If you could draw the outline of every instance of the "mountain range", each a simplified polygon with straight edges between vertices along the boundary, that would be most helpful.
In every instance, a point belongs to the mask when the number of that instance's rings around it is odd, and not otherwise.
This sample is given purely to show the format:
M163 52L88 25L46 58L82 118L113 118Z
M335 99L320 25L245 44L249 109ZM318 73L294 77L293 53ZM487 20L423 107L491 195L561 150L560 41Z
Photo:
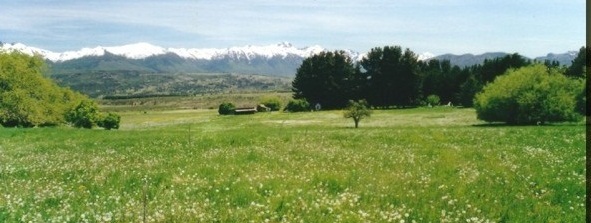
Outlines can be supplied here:
M314 46L302 48L297 48L286 42L273 45L234 47L222 49L210 48L204 49L165 48L146 43L139 43L114 47L106 47L84 48L80 50L57 53L17 43L10 44L4 43L0 45L0 49L18 51L32 55L37 54L46 59L54 74L73 73L82 73L96 71L105 71L128 70L150 73L223 73L262 74L276 76L293 76L297 68L302 63L303 59L327 50L319 46ZM361 57L358 53L351 51L346 52L353 58Z
M120 46L87 48L76 51L70 51L58 53L17 43L0 43L0 50L10 51L14 50L29 54L38 54L47 60L53 74L87 73L101 71L133 71L143 73L223 73L256 74L292 77L304 59L311 56L328 50L318 45L302 48L298 48L287 42L264 46L255 46L251 45L240 47L233 47L221 49L209 48L203 49L165 48L147 43L139 43ZM468 54L459 55L447 54L436 56L428 52L417 55L419 59L424 61L433 59L444 60L449 60L451 64L463 67L482 63L486 59L491 59L509 54L501 52L487 53L478 55ZM553 60L568 66L577 54L576 50L561 54L554 54L533 58L538 61ZM344 51L354 60L361 60L365 54L349 50Z
M45 58L51 72L50 77L59 84L96 98L139 98L153 96L188 95L250 91L290 91L291 81L303 59L327 50L320 46L298 48L287 42L265 46L248 46L219 49L199 49L165 48L146 43L139 43L121 46L86 48L76 51L70 51L58 53L17 43L0 43L0 51L17 51L31 55L37 54ZM435 59L442 60L449 60L451 64L463 67L483 63L485 59L492 59L509 54L501 52L476 55L469 54L459 55L447 54L436 56L430 53L417 54L418 59L424 61ZM563 54L550 54L535 59L540 61L555 60L568 67L578 52L568 52ZM350 50L344 50L352 59L358 61L366 55Z

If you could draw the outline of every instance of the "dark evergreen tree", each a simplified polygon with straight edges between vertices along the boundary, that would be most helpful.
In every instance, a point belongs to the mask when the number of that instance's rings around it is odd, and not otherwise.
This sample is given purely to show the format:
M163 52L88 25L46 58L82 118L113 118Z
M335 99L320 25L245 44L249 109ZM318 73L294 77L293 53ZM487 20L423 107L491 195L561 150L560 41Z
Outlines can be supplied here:
M388 46L381 48L375 48L370 51L364 59L360 62L363 70L365 70L363 75L367 80L367 86L366 97L371 105L378 107L399 106L406 106L414 104L419 95L420 79L418 73L418 60L416 55L408 49L403 52L400 46Z
M421 93L423 97L430 95L436 95L440 97L442 103L446 103L451 102L455 104L459 103L458 96L461 84L467 79L468 74L457 66L452 66L449 60L440 61L433 59L421 64L421 74L422 80L421 89Z
M570 77L586 77L586 59L587 53L588 55L590 51L585 48L587 47L581 47L577 55L573 61L572 62L571 66L567 68L565 75L569 76Z
M520 55L516 53L514 54L508 55L504 57L501 57L490 60L485 60L483 64L480 68L478 72L480 77L480 81L485 84L493 81L496 77L505 73L509 69L515 69L532 64L529 60Z
M460 87L460 89L457 96L459 104L465 107L472 107L473 105L474 96L479 92L482 90L483 84L479 81L477 79L474 75L475 74L470 74L466 80Z
M342 108L346 106L349 99L352 95L351 88L351 81L355 80L355 75L359 74L351 58L343 51L337 51L333 52L323 52L313 56L304 60L302 64L298 69L292 85L292 89L295 99L304 99L313 104L320 103L323 108L333 109L336 108Z
M384 107L389 105L387 98L391 98L393 93L391 83L383 72L383 68L386 63L384 57L384 51L387 50L392 51L396 51L400 52L400 47L389 47L381 48L373 48L360 62L362 69L366 72L362 73L366 80L366 88L365 95L369 103L370 104L377 107Z
M418 58L416 54L410 50L406 49L402 57L401 61L401 65L396 77L394 85L397 90L394 105L401 106L409 106L418 104L419 95L420 91L420 79L418 65Z

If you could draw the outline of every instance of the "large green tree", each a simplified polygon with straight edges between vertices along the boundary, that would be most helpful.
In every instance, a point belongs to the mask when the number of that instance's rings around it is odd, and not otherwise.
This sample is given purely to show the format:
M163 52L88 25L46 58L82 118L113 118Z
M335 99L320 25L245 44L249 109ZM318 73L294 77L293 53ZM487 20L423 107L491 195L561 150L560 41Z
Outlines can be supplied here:
M530 124L552 122L577 121L581 117L576 110L577 102L577 98L580 94L585 84L579 79L572 79L565 76L557 69L551 69L542 64L535 64L522 68L508 71L505 75L500 76L493 82L485 86L482 92L478 93L475 98L474 105L479 119L490 122L505 122L511 124Z
M350 57L343 51L337 51L333 52L322 52L304 60L302 64L297 70L296 75L292 83L292 89L295 99L304 99L313 104L320 103L323 108L333 109L345 107L349 98L355 95L352 90L350 82L354 80L358 72L355 65Z
M404 52L400 46L386 46L382 48L378 47L371 50L360 62L362 68L365 72L363 74L367 81L367 85L365 95L370 104L377 107L402 106L412 105L419 96L420 79L418 73L418 60L416 55L407 48Z
M57 125L65 122L64 117L65 113L85 97L68 89L62 88L58 86L48 78L43 75L46 70L43 59L38 56L31 56L17 52L0 52L0 125L7 127L13 127L18 126L25 127Z

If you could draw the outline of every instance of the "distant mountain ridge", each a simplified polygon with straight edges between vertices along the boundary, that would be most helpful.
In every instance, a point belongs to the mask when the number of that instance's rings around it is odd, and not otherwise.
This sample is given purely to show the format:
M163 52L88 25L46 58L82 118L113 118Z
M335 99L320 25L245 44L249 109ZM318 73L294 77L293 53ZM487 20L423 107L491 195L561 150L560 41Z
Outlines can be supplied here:
M311 56L328 50L318 45L308 47L298 48L287 42L264 46L257 46L249 45L241 47L233 47L221 49L209 48L203 49L165 48L147 43L139 43L120 46L87 48L76 51L70 51L58 53L25 45L20 43L0 43L0 50L14 50L29 54L38 54L47 59L53 74L82 73L101 71L134 71L152 73L227 73L258 74L280 76L293 76L304 59ZM447 54L436 56L428 52L417 55L418 59L426 61L432 59L449 60L452 65L457 65L461 67L470 66L483 63L487 59L491 59L508 55L507 53L499 52L486 53L478 55L468 54L459 55ZM539 61L552 60L558 61L562 65L570 65L572 60L576 57L577 51L571 51L563 54L555 54L551 53L545 56L534 58ZM361 60L365 54L349 50L344 50L354 60Z
M508 53L498 52L489 52L491 53L486 53L478 55L470 54L455 55L453 54L445 54L433 57L432 59L436 59L441 61L445 60L449 60L452 65L456 65L460 67L473 66L471 65L482 64L485 60L490 59L492 59L509 55Z
M578 53L578 51L568 51L568 52L560 54L549 53L546 56L536 57L535 60L540 61L547 61L545 60L553 61L557 61L562 65L570 66L571 65L573 60L577 57Z
M221 72L230 73L262 74L282 76L293 76L303 59L327 50L319 46L314 46L302 48L297 48L286 42L274 45L234 47L222 49L196 49L174 48L164 48L147 43L139 43L115 47L106 47L84 48L80 50L57 53L25 45L20 43L6 44L1 44L0 49L7 50L15 50L32 55L39 54L50 62L52 73L86 72L106 70L129 70L158 73L174 73L183 72L194 73L198 72L215 73ZM347 51L351 57L355 58L360 55L353 51Z
M11 50L15 50L30 54L40 54L45 58L53 62L62 62L70 60L78 59L89 56L102 56L109 53L115 55L122 56L129 59L145 59L149 57L170 54L175 54L184 59L203 60L210 60L228 57L233 57L237 59L248 59L259 56L267 58L293 56L308 57L326 50L318 45L302 48L296 48L291 43L285 42L273 45L259 46L248 45L243 47L233 47L221 49L211 48L206 48L202 49L194 48L189 49L183 48L165 48L147 43L141 42L139 43L131 44L120 46L106 47L100 46L93 48L86 48L76 51L69 51L58 53L25 45L20 43L6 44L8 43L1 44L1 49ZM353 57L358 56L351 51Z
M449 60L452 65L456 65L460 67L472 66L478 64L482 64L486 60L490 60L495 58L502 57L509 55L509 53L499 52L491 52L478 55L468 54L457 55L451 54L447 54L436 56L429 59L445 60ZM578 53L577 51L570 51L560 54L550 53L544 56L533 58L533 60L542 62L547 61L558 61L562 65L570 66L572 62L576 57ZM523 57L529 60L532 60L531 58Z

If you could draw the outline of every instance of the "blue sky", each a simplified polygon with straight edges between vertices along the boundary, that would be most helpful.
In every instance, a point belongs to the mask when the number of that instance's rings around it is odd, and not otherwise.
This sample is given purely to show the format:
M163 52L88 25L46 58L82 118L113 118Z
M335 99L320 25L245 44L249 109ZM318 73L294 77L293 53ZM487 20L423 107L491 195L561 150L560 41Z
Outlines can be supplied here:
M578 49L585 44L585 0L502 0L488 1L466 0L348 0L309 0L287 1L265 0L223 0L217 1L195 0L137 0L131 1L109 0L18 0L0 0L0 41L21 43L58 52L88 47L121 45L139 42L147 42L164 47L187 48L220 48L249 45L267 45L287 41L298 47L318 45L331 49L349 49L365 52L376 46L398 45L412 50L417 53L430 52L435 54L452 53L516 52L531 57L544 55L550 52L559 53Z

